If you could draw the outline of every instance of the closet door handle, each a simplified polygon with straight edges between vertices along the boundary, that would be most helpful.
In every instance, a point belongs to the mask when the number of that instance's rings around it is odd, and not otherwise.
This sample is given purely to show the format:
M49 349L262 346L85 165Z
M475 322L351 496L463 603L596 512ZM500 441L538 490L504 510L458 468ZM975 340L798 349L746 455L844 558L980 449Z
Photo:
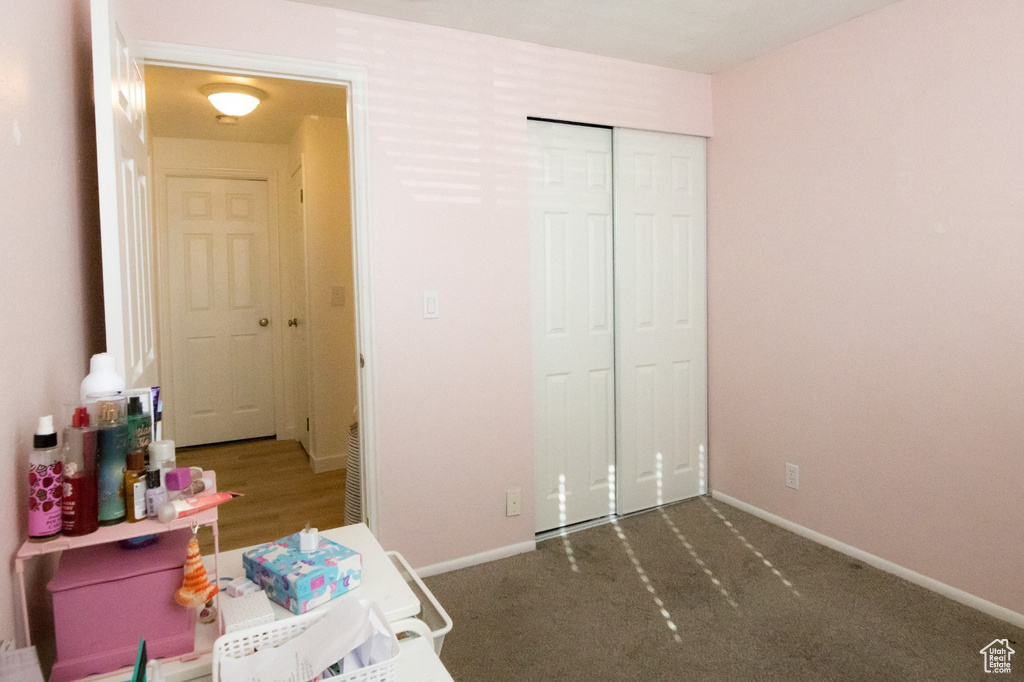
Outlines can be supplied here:
M265 317L264 318L260 318L258 322L259 326L264 327L268 326L269 324L269 319Z
M291 318L293 319L288 320L288 326L291 327L297 327L298 325L298 319L296 318Z

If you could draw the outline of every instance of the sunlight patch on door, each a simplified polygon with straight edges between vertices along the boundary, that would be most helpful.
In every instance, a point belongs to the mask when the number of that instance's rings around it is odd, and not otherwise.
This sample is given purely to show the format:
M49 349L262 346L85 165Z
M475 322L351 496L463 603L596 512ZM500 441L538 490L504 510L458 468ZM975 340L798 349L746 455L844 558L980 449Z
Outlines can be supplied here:
M579 572L579 567L576 559L574 555L574 551L565 528L567 521L566 491L565 486L565 474L559 474L559 486L558 490L559 508L559 523L563 545L570 567L573 572Z

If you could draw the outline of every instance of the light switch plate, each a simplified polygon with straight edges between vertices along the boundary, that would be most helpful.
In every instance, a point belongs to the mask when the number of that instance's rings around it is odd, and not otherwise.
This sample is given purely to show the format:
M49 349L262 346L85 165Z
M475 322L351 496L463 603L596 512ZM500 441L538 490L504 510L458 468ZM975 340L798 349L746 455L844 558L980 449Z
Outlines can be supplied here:
M433 319L439 317L438 303L438 291L424 291L423 298L423 317L426 319Z

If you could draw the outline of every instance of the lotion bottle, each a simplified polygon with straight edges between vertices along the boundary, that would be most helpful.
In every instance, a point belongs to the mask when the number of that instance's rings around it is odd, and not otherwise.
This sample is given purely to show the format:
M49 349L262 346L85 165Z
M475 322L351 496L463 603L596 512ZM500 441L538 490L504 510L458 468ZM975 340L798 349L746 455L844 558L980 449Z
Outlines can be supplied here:
M127 458L127 469L125 473L124 484L126 500L126 514L128 522L133 523L147 519L146 506L146 497L147 483L143 452L137 451L129 454Z
M33 449L30 455L28 477L30 495L29 499L28 530L29 538L33 540L44 540L60 535L62 526L62 502L63 486L62 473L63 469L52 414L39 419L37 430L33 440Z
M166 490L160 484L160 475L161 473L159 469L150 469L147 473L147 477L146 506L147 518L156 519L158 515L158 509L168 501Z

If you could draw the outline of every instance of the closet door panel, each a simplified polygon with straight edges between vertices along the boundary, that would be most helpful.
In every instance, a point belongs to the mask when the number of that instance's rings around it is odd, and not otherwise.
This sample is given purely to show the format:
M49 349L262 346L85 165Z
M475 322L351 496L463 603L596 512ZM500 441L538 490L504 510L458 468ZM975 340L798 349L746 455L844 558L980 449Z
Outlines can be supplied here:
M702 494L706 491L707 401L705 139L686 136L616 128L614 135L615 183L615 301L618 428L617 501L619 515Z
M534 411L534 439L536 471L536 528L538 532L609 515L610 468L615 457L614 424L614 327L612 277L612 207L611 130L530 120L530 206Z

